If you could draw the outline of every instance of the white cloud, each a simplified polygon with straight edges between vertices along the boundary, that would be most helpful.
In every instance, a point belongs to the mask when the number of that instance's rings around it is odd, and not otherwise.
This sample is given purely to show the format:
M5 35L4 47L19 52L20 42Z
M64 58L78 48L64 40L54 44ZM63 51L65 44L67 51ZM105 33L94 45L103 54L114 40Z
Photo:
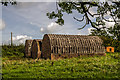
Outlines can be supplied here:
M106 22L105 25L107 28L112 27L115 25L115 22Z
M108 22L104 20L105 24L105 27L110 28L108 27L113 27L115 24L115 22ZM113 19L109 18L109 21L113 21Z
M91 32L91 29L95 29L91 27L89 28L88 29L88 34L92 33Z
M44 30L45 29L41 28L40 31L43 32Z
M16 0L19 2L56 2L58 0Z
M1 18L0 20L0 30L4 29L5 27L5 23Z
M77 35L81 35L81 33L79 31Z
M51 33L58 32L61 28L57 23L53 22L51 22L48 26L43 28L42 26L40 29L40 31L43 33Z
M115 24L115 22L108 22L104 20L103 20L105 23L104 27L105 26L107 28L113 27ZM88 29L88 34L92 33L91 32L91 29L96 29L91 27L89 28ZM109 21L113 21L113 19L109 18ZM99 28L100 28L104 26L100 25Z
M32 39L32 37L25 35L19 35L11 38L13 38L13 44L24 44L25 42L25 40L30 39Z
M58 24L54 22L51 22L47 27L48 31L52 31L51 32L56 30L58 28Z
M40 27L40 24L36 23L30 22L30 24L36 26Z

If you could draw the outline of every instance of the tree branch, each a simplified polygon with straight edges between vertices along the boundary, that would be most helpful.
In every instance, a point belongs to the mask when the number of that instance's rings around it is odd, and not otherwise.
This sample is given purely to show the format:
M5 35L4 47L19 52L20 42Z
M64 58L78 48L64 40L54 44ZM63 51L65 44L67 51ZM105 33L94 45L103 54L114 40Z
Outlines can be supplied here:
M93 15L88 11L89 14L93 17L95 16Z
M78 21L80 22L84 20L84 18L85 14L81 20L74 17L73 18Z
M56 8L58 12L58 2L56 0Z
M78 28L78 30L80 30L83 29L87 25L87 21L86 21L85 25L82 28ZM87 19L86 19L87 20Z
M108 22L113 22L115 21L111 21L107 19L105 19L103 15L101 15L102 19Z

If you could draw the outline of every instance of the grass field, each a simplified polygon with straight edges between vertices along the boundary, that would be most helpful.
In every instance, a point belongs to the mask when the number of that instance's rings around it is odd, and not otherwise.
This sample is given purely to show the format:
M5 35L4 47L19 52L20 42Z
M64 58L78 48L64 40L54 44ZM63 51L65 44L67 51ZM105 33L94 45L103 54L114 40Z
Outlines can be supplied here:
M56 78L83 78L115 78L120 79L120 53L107 53L107 55L106 56L102 56L86 57L84 56L76 58L54 60L41 60L43 59L37 60L25 58L8 58L6 57L2 58L2 77L5 78Z

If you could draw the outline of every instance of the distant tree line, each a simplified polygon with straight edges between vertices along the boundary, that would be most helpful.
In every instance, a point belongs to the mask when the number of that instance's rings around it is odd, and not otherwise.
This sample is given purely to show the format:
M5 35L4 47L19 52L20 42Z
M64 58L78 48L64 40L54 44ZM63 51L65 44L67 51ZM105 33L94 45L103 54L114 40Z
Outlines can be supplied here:
M91 34L89 35L98 36L103 40L104 44L105 47L110 46L114 47L116 52L120 52L120 24L115 24L114 26L109 28L103 29L101 31L95 30L97 29L92 29L91 32Z
M9 57L14 57L18 56L19 57L23 57L25 52L25 46L22 44L21 44L17 46L16 45L10 46L12 45L2 45L2 57L8 56Z

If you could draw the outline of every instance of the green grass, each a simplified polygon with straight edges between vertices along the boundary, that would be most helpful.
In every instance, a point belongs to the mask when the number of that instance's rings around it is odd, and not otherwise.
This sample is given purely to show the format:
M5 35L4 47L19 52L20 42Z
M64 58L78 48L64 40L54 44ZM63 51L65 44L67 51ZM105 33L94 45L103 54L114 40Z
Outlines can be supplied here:
M19 46L13 45L12 47L9 45L2 45L2 57L23 57L25 52L25 47L22 43L21 45L17 45ZM0 54L1 54L1 53L0 52Z
M85 57L81 57L75 58L54 60L43 60L45 59L36 60L28 58L11 58L11 59L6 57L2 58L2 77L5 78L56 78L54 79L59 78L92 78L116 78L120 79L120 53L108 53L106 54L108 55L104 56ZM52 62L54 63L52 66Z

